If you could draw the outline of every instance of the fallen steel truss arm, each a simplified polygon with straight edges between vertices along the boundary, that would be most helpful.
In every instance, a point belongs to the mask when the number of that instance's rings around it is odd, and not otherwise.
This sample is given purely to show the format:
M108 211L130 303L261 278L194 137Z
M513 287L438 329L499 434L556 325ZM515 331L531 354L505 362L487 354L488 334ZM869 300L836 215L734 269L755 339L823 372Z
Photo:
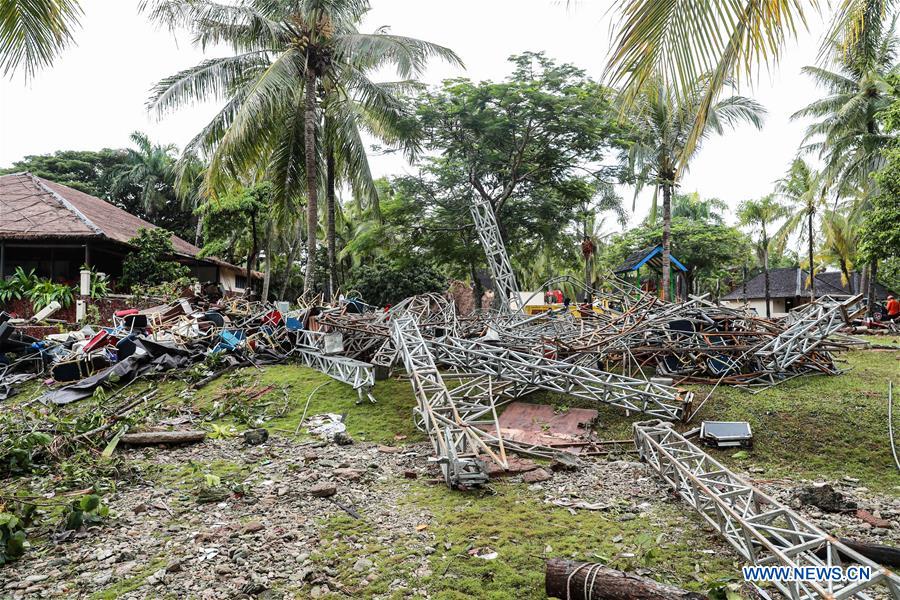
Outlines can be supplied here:
M417 401L416 420L429 436L446 482L451 487L479 485L488 481L484 465L478 456L482 451L492 456L493 452L479 437L484 433L467 422L460 413L435 363L430 350L413 317L409 315L403 315L391 320L391 334L395 345L398 349L412 384Z
M591 368L574 362L567 362L477 341L454 338L431 341L439 362L467 371L489 375L495 378L614 406L630 412L639 412L668 420L679 420L686 414L692 395L686 392L683 397L677 388Z
M849 309L860 301L862 296L858 295L842 302L824 298L792 313L793 324L754 353L761 358L767 367L777 372L783 371L802 358L808 356L831 335L836 332L864 309L861 307L851 315Z
M854 551L792 511L753 487L675 431L666 423L654 421L634 424L635 443L641 456L681 497L698 511L751 565L795 567L844 567L844 558L872 570L870 576L862 580L826 581L802 581L780 580L773 582L784 595L793 600L869 598L865 591L873 588L886 589L893 600L900 600L900 577Z

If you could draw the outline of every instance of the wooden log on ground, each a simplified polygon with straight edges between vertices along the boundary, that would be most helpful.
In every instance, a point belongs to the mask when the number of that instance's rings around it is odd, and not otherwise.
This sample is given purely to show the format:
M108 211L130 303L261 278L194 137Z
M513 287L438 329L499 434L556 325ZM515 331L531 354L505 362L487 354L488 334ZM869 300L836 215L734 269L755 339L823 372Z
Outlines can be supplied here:
M196 443L204 440L206 436L206 432L193 430L195 431L153 431L129 433L123 435L120 442L124 444L133 445L178 444Z
M886 567L896 568L900 568L900 549L889 546L854 540L843 538L839 538L841 543L865 557ZM815 552L820 558L824 558L826 553L824 547ZM849 557L842 555L845 560L850 560Z
M545 589L547 596L564 600L652 600L708 600L707 596L657 582L653 580L591 563L578 562L561 559L548 559L545 568Z

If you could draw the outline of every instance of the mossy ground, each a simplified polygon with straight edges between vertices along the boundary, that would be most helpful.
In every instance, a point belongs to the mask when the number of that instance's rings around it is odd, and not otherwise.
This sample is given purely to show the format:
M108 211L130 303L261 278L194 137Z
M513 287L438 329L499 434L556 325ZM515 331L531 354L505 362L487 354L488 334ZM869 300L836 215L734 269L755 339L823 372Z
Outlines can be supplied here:
M422 543L386 545L378 540L382 532L370 524L344 517L329 519L317 559L333 566L342 585L358 597L383 596L403 599L418 590L427 590L430 597L447 600L482 598L501 600L543 598L543 569L546 558L561 557L597 562L628 571L645 569L657 578L690 589L705 591L733 581L740 568L731 552L722 551L722 542L712 533L699 526L694 517L675 504L659 504L629 521L619 521L616 513L581 511L574 513L548 505L521 483L502 482L492 485L489 492L460 493L442 486L408 483L402 508L417 511L426 506L429 516L408 537L423 536L434 553L424 554ZM377 577L366 587L358 585L363 574L352 569L359 557L373 561ZM429 566L426 572L417 569L425 555ZM496 551L497 558L489 560L477 556Z

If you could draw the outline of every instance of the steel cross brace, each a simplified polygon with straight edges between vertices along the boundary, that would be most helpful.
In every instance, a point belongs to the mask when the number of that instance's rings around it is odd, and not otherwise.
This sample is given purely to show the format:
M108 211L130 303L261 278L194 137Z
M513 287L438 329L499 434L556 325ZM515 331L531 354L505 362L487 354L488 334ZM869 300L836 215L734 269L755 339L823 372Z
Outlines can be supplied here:
M464 370L489 375L495 378L614 406L630 412L640 412L667 420L679 420L685 416L692 397L691 392L682 396L676 388L591 368L575 362L567 362L477 341L448 337L441 340L434 340L430 342L438 362Z
M842 544L833 537L753 487L672 429L669 423L651 421L634 424L634 440L641 457L688 503L694 508L752 565L798 567L810 566L827 567L844 567L844 556L852 562L872 569L870 578L863 581L773 581L774 585L787 597L793 600L870 598L864 591L877 586L881 590L886 588L890 598L900 600L900 577Z
M493 208L488 200L476 199L470 204L470 209L478 236L484 250L494 281L500 301L501 312L522 311L522 301L516 279L502 237Z

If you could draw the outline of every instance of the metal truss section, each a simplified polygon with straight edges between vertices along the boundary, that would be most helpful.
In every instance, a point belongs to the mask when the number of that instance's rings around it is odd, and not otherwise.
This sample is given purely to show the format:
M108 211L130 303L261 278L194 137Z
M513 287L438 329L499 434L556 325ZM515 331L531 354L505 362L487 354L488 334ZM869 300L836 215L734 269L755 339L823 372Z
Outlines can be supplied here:
M451 488L466 487L485 483L488 477L483 463L478 457L480 451L487 450L492 453L479 438L480 431L464 421L435 363L427 344L412 316L404 315L390 321L392 338L401 355L417 399L416 420L420 426L430 437L436 457L436 462L440 465L446 482Z
M290 354L295 356L306 366L319 371L338 381L348 384L358 392L360 402L366 398L372 402L376 401L371 392L375 384L374 369L372 364L360 361L336 354L326 353L326 348L331 352L340 352L343 348L329 348L328 334L304 330L297 333L297 342Z
M470 206L476 230L486 255L496 288L500 301L501 312L522 311L522 302L517 282L500 231L493 208L488 200L475 199Z
M843 567L850 562L871 568L871 578L861 581L777 581L773 582L786 597L794 600L868 598L871 591L885 592L895 600L900 600L900 577L842 544L833 537L750 485L672 429L670 424L657 421L634 424L634 440L641 457L688 503L700 513L751 565L797 567Z
M639 412L667 420L679 420L688 414L692 393L681 394L677 388L595 369L573 362L568 362L480 342L455 338L431 341L439 362L467 371L485 374L498 379L614 406L629 412Z
M862 299L862 295L856 295L842 302L828 297L819 300L791 313L791 325L754 353L760 357L767 368L776 371L784 371L800 359L807 357L828 338L865 309L861 306L851 313L851 308Z

